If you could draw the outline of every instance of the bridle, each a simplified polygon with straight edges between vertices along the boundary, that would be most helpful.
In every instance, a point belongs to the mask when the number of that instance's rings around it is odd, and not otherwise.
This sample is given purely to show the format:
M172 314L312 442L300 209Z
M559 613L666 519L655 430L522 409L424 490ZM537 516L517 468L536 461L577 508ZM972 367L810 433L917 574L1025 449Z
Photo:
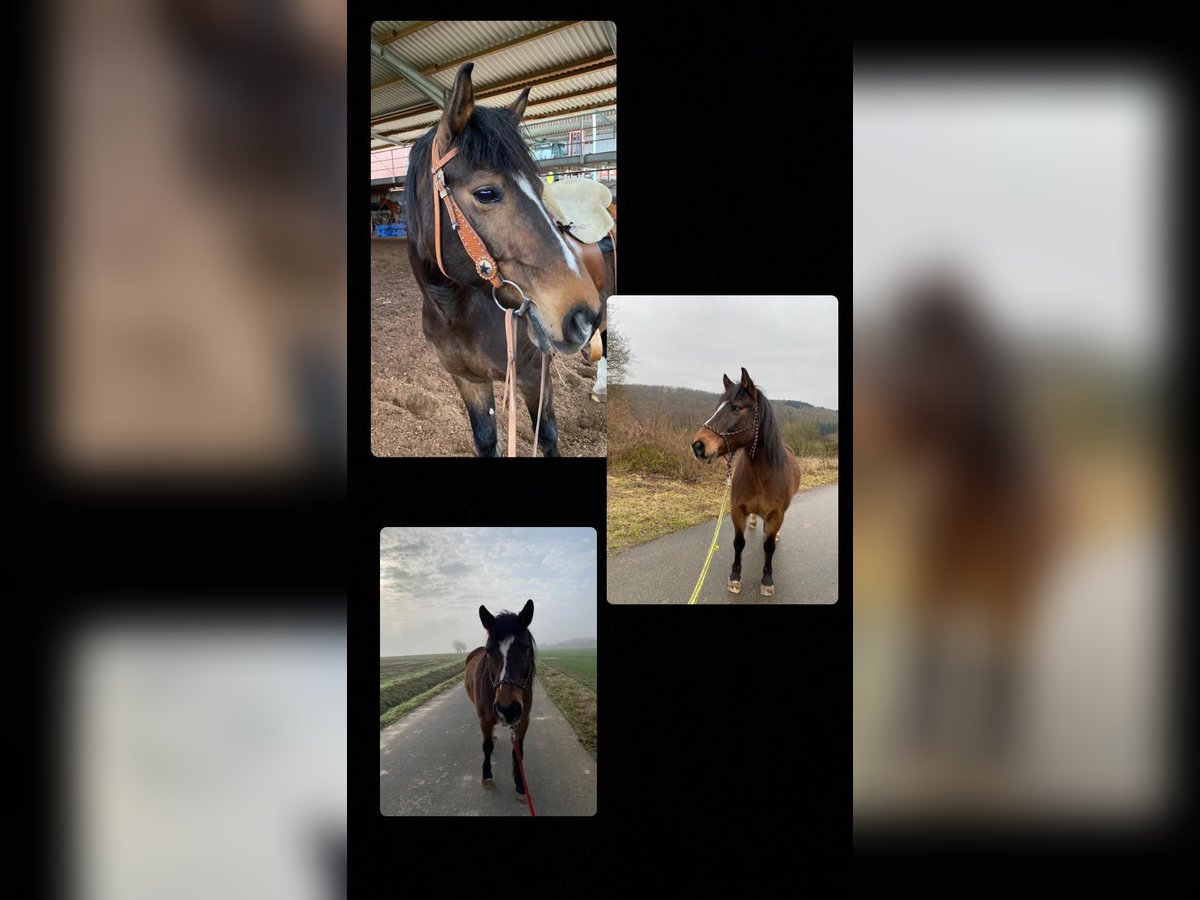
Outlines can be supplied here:
M720 455L724 456L727 464L727 481L731 477L732 465L732 453L727 438L753 428L754 432L754 438L749 452L749 458L754 459L759 437L759 406L756 400L754 406L754 416L752 424L736 430L725 432L718 431L709 425L719 409L712 414L706 422L698 427L708 430L722 438L725 450Z
M488 674L492 681L493 688L496 689L503 684L511 684L525 690L528 686L529 682L533 675L534 668L531 664L524 680L519 682L510 678L497 679L492 675L491 668L488 669ZM526 654L527 658L532 656L532 648L527 648Z
M451 148L445 155L441 155L436 132L431 145L431 171L433 178L434 241L437 264L443 275L449 279L442 260L439 198L444 202L452 229L458 236L464 249L474 264L476 274L491 285L492 300L504 313L507 350L507 360L504 389L502 398L508 407L508 457L516 457L516 368L515 359L516 325L514 318L525 315L532 301L518 284L501 276L497 263L478 234L464 215L445 183L444 166L459 153L459 147ZM537 417L533 434L533 456L537 455L540 420L549 359L546 353L542 352L541 382L539 386ZM500 303L495 291L506 284L512 286L522 298L518 308L507 307Z

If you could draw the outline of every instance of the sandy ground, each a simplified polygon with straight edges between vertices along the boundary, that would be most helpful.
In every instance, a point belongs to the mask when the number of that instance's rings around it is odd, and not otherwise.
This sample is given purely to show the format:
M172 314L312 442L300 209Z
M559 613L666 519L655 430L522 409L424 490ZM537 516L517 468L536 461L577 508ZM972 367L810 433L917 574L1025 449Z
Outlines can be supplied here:
M474 446L464 405L449 375L441 367L434 351L427 346L421 328L421 293L410 270L405 239L373 239L372 244L372 382L371 445L375 456L473 456ZM554 379L560 453L564 456L606 456L606 423L604 405L590 400L590 389L596 373L594 365L574 357L555 357L551 372ZM518 455L531 456L532 423L518 395ZM507 447L506 418L498 415L501 453ZM497 400L502 386L496 383Z

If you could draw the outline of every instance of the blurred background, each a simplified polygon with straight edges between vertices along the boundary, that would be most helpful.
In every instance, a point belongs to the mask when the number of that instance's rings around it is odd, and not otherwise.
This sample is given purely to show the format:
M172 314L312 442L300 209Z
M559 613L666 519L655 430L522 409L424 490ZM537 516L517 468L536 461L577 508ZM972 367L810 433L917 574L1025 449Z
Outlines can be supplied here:
M1164 404L1178 236L1171 229L1176 147L1185 112L1167 76L1146 66L924 65L919 59L886 65L859 54L854 77L854 801L856 837L896 837L924 826L1070 826L1144 832L1170 821L1180 795L1172 647Z
M61 0L47 11L48 138L46 245L41 282L48 288L45 340L45 426L38 454L60 478L79 479L289 475L340 472L345 456L346 137L346 32L344 4L333 0L106 0L90 3Z
M346 227L346 6L336 0L61 0L38 9L41 41L28 40L45 125L33 132L41 178L32 191L43 247L33 258L38 332L32 348L35 427L29 433L35 462L59 490L38 497L37 513L70 548L70 574L46 566L26 640L47 639L48 702L30 704L49 715L47 788L58 797L49 874L64 896L76 898L336 898L346 896ZM33 557L56 555L62 544L46 530L33 545ZM307 595L326 591L314 614Z
M68 790L61 837L70 865L60 870L65 896L77 898L310 898L316 900L346 896L346 635L344 621L225 620L213 616L160 618L122 614L88 618L60 646L61 693L57 708Z

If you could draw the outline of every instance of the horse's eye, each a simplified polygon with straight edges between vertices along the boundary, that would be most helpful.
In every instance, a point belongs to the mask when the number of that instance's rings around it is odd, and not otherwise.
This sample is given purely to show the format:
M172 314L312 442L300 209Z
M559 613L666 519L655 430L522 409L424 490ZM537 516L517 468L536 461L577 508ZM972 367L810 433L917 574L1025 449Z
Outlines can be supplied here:
M500 192L492 188L482 188L473 192L473 196L480 202L486 204L496 203L501 199Z
M741 405L733 404L731 408L734 412L739 411L743 408L742 407Z

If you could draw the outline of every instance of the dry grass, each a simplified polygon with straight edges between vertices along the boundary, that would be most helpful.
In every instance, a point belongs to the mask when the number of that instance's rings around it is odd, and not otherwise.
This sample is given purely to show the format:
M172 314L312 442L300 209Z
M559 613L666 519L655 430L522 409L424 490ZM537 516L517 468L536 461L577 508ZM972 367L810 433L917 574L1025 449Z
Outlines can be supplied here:
M706 521L714 521L720 504L726 468L721 458L707 464L696 460L690 446L696 428L671 424L665 411L653 414L634 415L622 400L619 385L610 388L608 462L608 556ZM834 442L819 442L826 455L802 456L802 490L838 482L838 459ZM790 431L784 429L784 438L787 443Z
M705 477L703 481L695 483L657 476L608 471L608 556L611 557L624 550L707 521L714 521L721 501L725 468L719 459L710 466L694 463ZM805 458L800 461L804 471L801 491L838 482L838 461L834 459Z

